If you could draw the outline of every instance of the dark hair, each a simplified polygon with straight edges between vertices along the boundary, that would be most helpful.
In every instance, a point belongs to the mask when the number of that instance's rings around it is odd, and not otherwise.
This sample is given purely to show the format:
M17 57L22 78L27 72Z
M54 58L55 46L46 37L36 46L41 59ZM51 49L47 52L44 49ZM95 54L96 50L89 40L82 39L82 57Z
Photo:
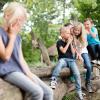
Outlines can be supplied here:
M66 27L70 25L73 25L71 23L67 23L63 25Z

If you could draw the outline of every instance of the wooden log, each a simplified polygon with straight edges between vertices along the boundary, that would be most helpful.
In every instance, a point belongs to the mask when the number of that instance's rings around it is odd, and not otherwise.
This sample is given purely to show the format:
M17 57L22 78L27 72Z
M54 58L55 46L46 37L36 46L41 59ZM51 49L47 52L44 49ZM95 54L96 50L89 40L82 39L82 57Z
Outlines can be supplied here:
M15 86L8 83L0 78L0 100L23 100L22 94L20 90L21 89L19 89Z
M58 81L56 89L53 90L54 94L54 100L62 100L62 99L65 95L67 92L67 88L68 90L67 85L67 84L62 81L64 80L59 79L59 81ZM49 85L50 84L50 80L48 79L44 79L43 81L47 84Z
M94 91L96 91L100 90L100 79L96 80L93 80L92 82Z
M31 68L31 71L38 76L42 78L45 77L43 78L47 77L50 77L53 69L53 67L41 67L39 68ZM70 75L70 71L69 68L63 68L60 74L61 78L63 76L69 76ZM86 71L86 69L82 68L78 69L80 70L80 73L85 73Z
M21 91L16 87L0 79L0 100L23 100L23 99ZM50 81L51 71L52 73L53 67L42 67L40 68L31 68L32 72L41 78L42 78L45 83L49 85ZM67 93L68 87L67 89L67 84L63 81L61 80L63 79L59 80L57 87L54 91L54 100L62 100L63 96ZM61 71L60 76L62 77L69 76L70 74L70 70L67 68L65 68ZM25 96L25 99L24 100L30 100L30 97L29 96ZM86 72L82 69L80 69L81 73Z
M67 92L67 85L60 79L57 85L56 89L53 90L54 94L54 96L53 100L62 100L62 99L65 95ZM49 87L50 82L51 81L47 78L43 79L43 80ZM26 94L26 98L25 96L24 100L30 100L30 98L31 98L29 94Z

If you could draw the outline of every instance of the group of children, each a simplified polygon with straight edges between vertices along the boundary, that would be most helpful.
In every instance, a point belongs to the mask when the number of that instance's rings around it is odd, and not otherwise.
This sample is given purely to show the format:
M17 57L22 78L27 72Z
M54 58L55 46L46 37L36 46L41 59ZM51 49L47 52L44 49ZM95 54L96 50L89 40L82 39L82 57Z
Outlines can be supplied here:
M91 84L91 77L92 67L90 57L91 55L92 63L100 64L100 41L99 41L97 29L95 28L91 19L92 18L86 18L88 19L84 20L84 26L82 23L78 22L73 25L71 24L67 24L63 26L60 30L60 38L57 42L56 47L57 45L58 55L58 62L52 73L51 82L51 88L55 89L57 84L57 80L61 71L62 68L67 67L70 69L73 74L75 81L75 85L78 96L80 100L83 100L83 98L81 86L81 82L80 73L76 63L76 59L77 59L81 60L84 64L85 68L87 69L85 83L86 88L89 93L93 92ZM89 51L89 55L88 53Z
M97 30L94 26L92 21L89 17L84 21L84 25L78 22L75 25L67 24L60 29L60 34L61 38L57 41L58 59L58 62L52 73L51 82L51 88L47 85L40 79L34 74L31 72L23 56L21 44L21 38L19 33L27 18L27 12L24 6L16 2L11 2L6 5L3 10L3 18L4 22L0 28L0 77L4 79L6 81L12 84L17 86L26 92L29 92L31 95L31 100L53 100L53 93L52 88L56 88L57 82L58 77L62 68L67 67L71 70L75 79L75 85L78 96L80 100L83 100L83 98L81 86L81 82L80 73L76 63L76 59L78 59L84 62L85 68L87 69L86 76L86 80L85 85L87 89L90 92L94 92L92 91L91 82L91 77L92 67L88 52L88 50L91 56L92 62L93 63L95 63L100 64L100 43Z

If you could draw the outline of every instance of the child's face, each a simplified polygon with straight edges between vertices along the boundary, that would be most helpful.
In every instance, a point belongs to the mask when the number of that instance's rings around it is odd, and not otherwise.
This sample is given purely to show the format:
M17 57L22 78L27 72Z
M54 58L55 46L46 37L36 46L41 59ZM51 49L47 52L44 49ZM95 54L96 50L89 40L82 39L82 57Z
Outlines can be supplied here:
M25 22L26 21L22 18L24 17L18 17L13 24L12 22L11 25L15 28L17 28L17 32L15 33L19 33L21 30Z
M70 32L73 36L73 26L70 30Z
M89 20L85 22L84 21L84 25L86 29L90 29L92 25L90 21Z
M66 40L71 36L70 31L69 27L68 29L67 27L66 30L65 30L61 33L61 37L65 39Z
M81 32L81 28L79 27L75 27L74 30L74 35L78 36Z
M19 16L15 17L17 16L5 15L4 17L6 21L8 26L13 25L11 26L16 25L17 25L17 26L19 29L19 31L24 24L25 22L25 17L23 16Z

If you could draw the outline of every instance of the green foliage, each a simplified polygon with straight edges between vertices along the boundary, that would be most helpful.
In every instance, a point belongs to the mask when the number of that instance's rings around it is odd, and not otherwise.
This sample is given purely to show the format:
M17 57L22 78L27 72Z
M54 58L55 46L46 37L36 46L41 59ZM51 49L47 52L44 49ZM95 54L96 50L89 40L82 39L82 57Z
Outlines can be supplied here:
M57 39L58 39L58 32L57 32L53 30L51 30L50 35L49 33L45 41L45 43L46 47L50 47L51 45L55 44Z
M59 30L61 26L62 25L58 25L50 24L49 25L48 33L45 40L45 44L47 48L51 46L56 43L57 40L59 35Z
M79 18L82 22L85 18L89 17L93 19L95 26L96 24L98 29L100 32L100 0L72 0L74 5L77 9L81 15L80 16Z
M32 46L31 42L31 38L30 34L22 34L22 46L23 54L25 58L28 63L36 63L40 61L40 50L38 49L33 49Z
M37 38L42 38L42 39L44 42L46 46L46 47L50 47L51 45L55 43L58 38L58 34L59 34L58 30L60 26L59 25L55 26L54 24L52 27L52 20L56 18L62 14L63 14L64 19L63 17L64 22L68 20L65 15L65 9L70 6L67 4L66 4L65 0L4 0L0 2L1 3L3 4L10 1L16 1L20 2L24 4L28 10L29 16L30 16L27 23L26 22L26 26L28 26L32 29L35 34L36 34ZM29 34L25 34L25 30L24 28L22 35L23 50L25 58L28 62L35 62L40 61L40 51L37 49L35 49L33 50L31 42L31 36ZM60 21L58 22L63 22L61 21ZM30 21L30 25L29 23ZM50 25L51 23L51 27ZM61 13L62 12L64 13Z
M76 93L74 92L72 92L70 93L65 96L64 96L63 100L77 100Z
M38 37L41 38L39 37L43 38L44 41L47 35L45 34L48 34L48 25L52 19L53 19L58 15L56 14L55 13L56 9L54 4L55 4L54 0L35 0L31 1L25 0L26 5L29 10L30 18L31 23L33 23L32 26L31 26L35 33L37 33L37 37Z
M98 0L73 0L74 5L81 14L82 19L83 18L90 17L92 11L97 7L97 3L95 2Z
M3 22L3 18L0 17L0 24L1 26Z

